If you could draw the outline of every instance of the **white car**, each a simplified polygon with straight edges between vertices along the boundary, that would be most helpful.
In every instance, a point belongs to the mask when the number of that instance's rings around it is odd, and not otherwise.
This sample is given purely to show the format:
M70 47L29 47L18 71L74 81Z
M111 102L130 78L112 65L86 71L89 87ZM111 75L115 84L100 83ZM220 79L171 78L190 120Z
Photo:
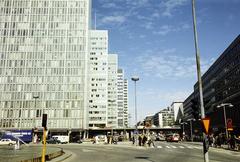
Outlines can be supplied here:
M1 139L0 141L0 145L9 145L9 146L17 144L16 143L16 141L12 141L11 139Z

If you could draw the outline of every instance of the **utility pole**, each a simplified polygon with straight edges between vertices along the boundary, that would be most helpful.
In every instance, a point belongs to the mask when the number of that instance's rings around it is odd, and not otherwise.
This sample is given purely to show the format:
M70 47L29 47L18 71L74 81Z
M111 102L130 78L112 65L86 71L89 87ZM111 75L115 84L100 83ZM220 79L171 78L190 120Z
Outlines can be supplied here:
M193 19L194 35L195 45L196 57L197 71L198 83L199 93L200 101L201 115L201 119L203 119L205 118L205 114L203 98L202 82L201 75L200 58L200 54L198 44L197 26L196 21L195 4L195 0L192 0L192 13ZM207 148L208 144L207 135L204 131L203 133L203 142L204 158L204 162L209 162L208 147Z

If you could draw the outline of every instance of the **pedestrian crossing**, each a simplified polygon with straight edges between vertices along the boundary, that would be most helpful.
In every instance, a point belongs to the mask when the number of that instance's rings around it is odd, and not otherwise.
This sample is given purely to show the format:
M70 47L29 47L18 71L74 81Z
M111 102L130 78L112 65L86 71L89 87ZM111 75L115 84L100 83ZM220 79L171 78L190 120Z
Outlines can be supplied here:
M198 146L193 146L179 145L159 145L157 146L156 147L156 148L161 149L202 149L202 147Z

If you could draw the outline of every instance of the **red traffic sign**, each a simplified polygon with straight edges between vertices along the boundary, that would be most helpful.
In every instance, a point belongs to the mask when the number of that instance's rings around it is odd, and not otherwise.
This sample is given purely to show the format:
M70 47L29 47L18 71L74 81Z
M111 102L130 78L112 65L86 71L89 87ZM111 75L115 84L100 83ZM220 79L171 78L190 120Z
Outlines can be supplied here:
M206 132L204 133L208 135L209 131L210 123L210 118L207 117L202 119L203 131Z
M227 130L229 131L233 131L232 121L233 120L229 118L228 120L227 118Z

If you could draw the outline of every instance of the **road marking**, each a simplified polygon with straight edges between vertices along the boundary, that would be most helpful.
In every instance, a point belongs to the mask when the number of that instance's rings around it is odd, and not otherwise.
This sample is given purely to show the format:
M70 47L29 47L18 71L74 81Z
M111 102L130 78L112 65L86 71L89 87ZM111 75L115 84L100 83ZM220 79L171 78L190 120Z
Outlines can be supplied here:
M170 146L165 146L168 148L170 148Z
M185 148L183 146L179 146L179 148Z
M157 146L157 148L162 148L162 146Z
M187 148L192 149L195 147L189 146L187 146Z
M178 148L176 146L172 146L172 148Z
M82 149L83 152L95 152L92 150L86 149Z

